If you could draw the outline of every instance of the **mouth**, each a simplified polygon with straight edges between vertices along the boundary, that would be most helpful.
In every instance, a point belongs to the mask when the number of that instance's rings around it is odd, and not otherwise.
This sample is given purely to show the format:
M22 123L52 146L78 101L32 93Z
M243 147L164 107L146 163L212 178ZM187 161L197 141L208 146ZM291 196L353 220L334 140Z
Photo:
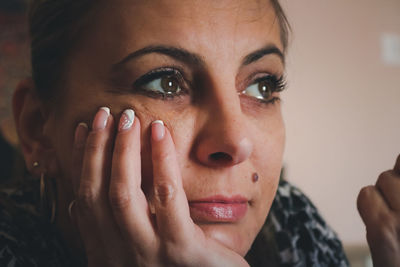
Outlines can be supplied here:
M241 196L228 197L220 196L214 196L207 198L189 201L190 214L192 219L197 223L234 223L239 221L246 215L249 201L245 198Z

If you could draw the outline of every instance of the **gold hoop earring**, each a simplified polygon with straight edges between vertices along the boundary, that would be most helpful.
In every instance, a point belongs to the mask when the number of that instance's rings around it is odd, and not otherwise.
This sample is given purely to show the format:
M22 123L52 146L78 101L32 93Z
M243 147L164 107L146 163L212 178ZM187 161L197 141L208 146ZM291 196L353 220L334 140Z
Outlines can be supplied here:
M55 183L53 179L46 179L44 172L41 173L40 182L40 194L41 210L44 215L50 219L50 223L54 223L55 222L56 210L56 188ZM46 180L52 185L49 186L45 185L47 184Z

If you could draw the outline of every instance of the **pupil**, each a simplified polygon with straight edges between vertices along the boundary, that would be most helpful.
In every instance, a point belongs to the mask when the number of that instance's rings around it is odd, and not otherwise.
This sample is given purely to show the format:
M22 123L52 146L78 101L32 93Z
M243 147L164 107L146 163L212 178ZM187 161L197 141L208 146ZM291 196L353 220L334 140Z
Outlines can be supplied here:
M167 77L162 78L162 87L164 90L166 92L171 94L172 93L177 93L179 90L178 82L175 78L171 76L167 76Z
M261 94L264 98L269 98L271 95L270 85L268 81L261 81L259 84L258 89Z

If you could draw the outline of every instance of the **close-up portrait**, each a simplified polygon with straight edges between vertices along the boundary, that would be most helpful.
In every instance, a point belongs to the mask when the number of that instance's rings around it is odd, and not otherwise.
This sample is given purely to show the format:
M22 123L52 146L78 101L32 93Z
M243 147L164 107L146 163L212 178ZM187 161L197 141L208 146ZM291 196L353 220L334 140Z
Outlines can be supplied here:
M400 267L400 17L400 2L396 0L345 1L235 0L2 0L0 9L0 266L99 267L224 267L228 266L275 267Z

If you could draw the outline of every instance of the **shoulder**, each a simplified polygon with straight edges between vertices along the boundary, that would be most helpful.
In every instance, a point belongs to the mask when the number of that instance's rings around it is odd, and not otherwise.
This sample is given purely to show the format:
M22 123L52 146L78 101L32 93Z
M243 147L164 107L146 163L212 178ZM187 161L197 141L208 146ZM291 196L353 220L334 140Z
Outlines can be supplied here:
M23 185L1 187L0 192L0 266L66 266L59 260L65 258L63 245L60 243L54 226L44 220L38 211L36 203L37 198L35 190L30 190L29 185L25 184Z
M274 228L276 243L283 266L349 266L348 262L344 253L342 245L337 235L325 221L311 201L296 187L286 181L281 181L279 185L275 199L272 205L270 213L268 217Z

